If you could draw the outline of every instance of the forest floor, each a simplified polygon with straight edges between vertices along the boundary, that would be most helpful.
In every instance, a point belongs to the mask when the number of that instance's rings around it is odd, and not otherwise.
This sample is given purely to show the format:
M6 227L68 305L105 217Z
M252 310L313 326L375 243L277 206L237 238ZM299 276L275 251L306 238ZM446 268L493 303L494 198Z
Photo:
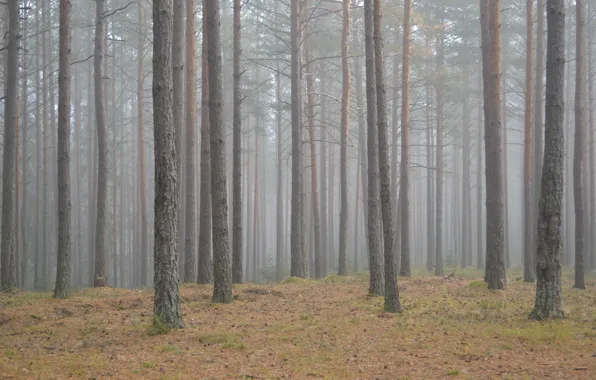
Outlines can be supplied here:
M211 304L211 286L185 285L181 287L185 329L159 335L151 328L153 299L151 290L95 289L81 290L68 300L54 300L49 293L20 292L0 295L0 379L128 378L149 379L257 379L295 378L358 379L596 379L596 277L593 272L587 276L587 291L571 289L571 272L565 272L563 300L566 320L551 322L531 322L526 318L534 303L534 284L521 283L519 270L510 271L508 289L504 291L489 291L474 270L454 270L454 274L443 278L432 277L426 272L417 273L412 279L400 279L399 284L402 304L405 310L400 316L383 313L383 298L367 296L368 280L366 274L342 278L333 275L318 281L291 278L282 284L234 286L235 302L229 305Z

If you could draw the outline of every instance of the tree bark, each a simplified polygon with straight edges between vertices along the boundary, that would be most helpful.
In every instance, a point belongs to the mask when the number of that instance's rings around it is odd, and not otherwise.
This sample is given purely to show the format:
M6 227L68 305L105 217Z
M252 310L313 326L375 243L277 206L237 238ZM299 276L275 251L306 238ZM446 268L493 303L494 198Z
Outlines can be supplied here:
M434 209L433 190L433 185L434 173L433 166L434 162L433 155L433 148L434 136L432 124L432 110L431 79L431 62L430 57L431 53L429 33L425 33L425 47L429 56L426 62L426 80L425 87L426 105L425 109L426 125L426 134L427 140L426 144L427 180L427 185L426 189L427 193L427 249L426 266L428 271L432 271L435 266L435 220L433 220L435 213Z
M585 121L584 103L585 87L584 76L585 66L584 59L584 40L585 18L584 19L585 6L582 0L576 0L576 67L575 71L576 75L575 88L575 123L574 146L573 171L574 193L575 219L575 279L574 288L585 289L584 272L584 205L582 190L583 141L584 137Z
M291 276L306 278L307 274L306 258L304 252L303 211L303 202L302 191L303 187L302 156L301 105L300 75L301 67L299 50L301 38L299 18L300 20L300 9L298 0L291 0L291 114L292 136L292 177L291 232Z
M384 290L382 272L381 245L381 223L379 191L379 176L377 120L377 96L376 89L375 66L373 0L366 0L364 4L365 32L366 84L368 139L368 202L369 206L368 225L369 259L370 281L369 293L377 296L384 295Z
M463 138L462 159L463 163L462 184L463 189L461 215L462 261L461 262L463 268L472 264L471 229L471 200L470 177L470 120L469 97L469 74L468 69L466 66L463 78L464 83L462 111L463 113Z
M196 187L195 173L196 151L196 140L197 136L196 123L196 87L195 83L196 75L196 63L195 54L196 50L195 33L195 21L196 23L195 11L196 5L194 0L186 0L186 69L185 92L186 109L185 112L185 133L186 137L185 141L186 155L185 165L186 173L185 179L186 193L185 242L185 251L184 282L191 283L196 282L198 266L197 261L197 252L198 248L197 239Z
M375 74L377 98L378 141L381 204L384 245L384 273L385 287L384 310L393 313L401 311L397 281L393 244L394 232L393 224L389 159L387 135L387 125L385 91L383 56L382 47L381 0L374 0L373 10L375 65ZM409 46L404 45L404 52L403 73L407 72L403 77L404 91L404 100L409 92ZM404 36L409 34L409 10L411 5L410 0L406 0L405 8L408 22L404 22ZM409 103L404 105L409 109ZM402 127L402 140L404 135Z
M483 196L482 191L482 180L483 172L482 151L483 117L483 108L482 110L483 99L479 99L478 110L478 124L476 142L477 154L476 193L476 198L477 218L476 222L477 226L477 268L481 269L485 267L485 256L483 240L483 234L484 230L483 225L482 200ZM483 70L480 68L478 77L479 83L479 88L482 87L483 80L482 75Z
M535 305L529 317L538 320L563 317L561 301L561 264L562 246L561 225L563 194L564 126L564 86L565 44L564 40L565 28L565 13L564 0L547 0L547 29L546 86L545 140L544 161L541 183L541 194L539 206L539 216L536 267L537 281Z
M36 136L35 141L36 157L35 186L36 200L35 231L37 231L35 239L35 252L34 289L40 289L42 284L43 274L42 236L40 236L43 229L44 222L42 219L42 207L43 203L42 186L42 167L43 151L42 136L41 105L40 101L42 88L40 74L41 76L42 66L39 54L35 54L35 67L36 71L35 78L35 84L36 88L35 97L35 122ZM40 23L39 10L36 10L35 17L35 47L38 52L41 50L40 37Z
M489 289L506 289L506 281L504 255L503 196L502 159L502 129L500 108L501 104L501 40L500 29L501 25L500 0L488 0L487 13L484 20L488 20L488 38L490 42L488 46L483 44L483 49L487 50L487 61L488 65L487 76L485 83L488 93L488 103L484 105L488 108L489 124L485 132L486 161L487 215L487 280Z
M341 44L342 87L341 118L340 160L340 212L339 235L339 256L338 275L346 275L348 270L347 265L347 242L348 206L347 160L347 144L349 129L350 82L350 71L348 59L348 42L350 26L350 0L343 0L343 22Z
M19 2L15 0L9 0L8 5L8 18L9 22L5 90L3 163L2 208L1 268L0 277L0 289L17 288L16 247L15 207L13 207L15 192L15 185L17 140L16 136L18 125L18 64L19 48L21 36L20 27Z
M105 118L103 74L103 61L105 49L105 29L104 18L105 0L96 0L96 7L95 43L94 58L94 70L95 104L96 121L98 154L97 179L97 207L96 222L94 283L94 287L102 287L107 286L107 245L106 240L107 220L106 216L107 206L108 157L107 136L107 130Z
M29 175L28 164L28 134L29 120L28 103L29 99L28 82L28 61L27 57L23 57L22 66L23 77L21 86L22 106L22 122L21 124L23 132L22 139L22 170L21 168L22 177L23 191L21 205L17 201L17 205L20 209L20 236L21 254L19 255L20 265L20 269L19 280L21 288L25 289L27 286L28 273L27 269L28 257L28 249L27 218L27 205L28 201L27 192L27 187ZM27 43L28 19L25 17L23 21L23 44Z
M233 258L232 267L232 279L234 283L242 283L243 266L242 259L243 248L242 205L242 168L241 157L242 153L241 144L242 123L241 118L241 104L240 81L241 77L240 66L241 42L241 4L240 0L234 0L234 11L233 48L234 52L233 73L233 167L233 174L232 178L233 184L233 201L232 254Z
M593 197L596 190L596 176L594 170L596 164L594 134L595 125L594 114L594 107L596 106L594 100L594 90L593 86L594 82L593 57L593 46L591 38L594 36L593 29L590 22L588 22L588 66L587 77L591 79L588 80L589 104L589 121L588 125L589 131L589 162L588 166L589 170L590 184L589 188L590 200L589 218L590 222L589 228L590 244L590 250L586 259L589 270L596 270L596 199ZM593 7L588 3L588 15L590 21Z
M410 48L411 28L410 24L411 0L405 0L404 7L403 42L402 85L401 132L401 153L400 174L399 199L401 230L401 243L400 276L411 277L410 262L410 250L409 185L409 156L410 134L410 92L409 88L410 84Z
M444 35L440 34L437 38L437 50L436 54L437 72L436 86L437 104L436 108L437 136L436 171L436 211L435 215L436 219L435 226L436 235L435 244L435 276L443 276L444 272L443 263L443 206L443 147L444 133L443 129L444 121L444 116L443 112L444 104L444 76L442 72L444 61ZM443 20L445 11L441 8L441 23Z
M228 212L226 181L226 163L223 120L222 71L220 20L220 5L218 0L206 0L207 44L207 50L209 85L209 114L210 136L211 175L212 225L213 249L213 269L214 279L213 302L220 303L232 303L232 277L229 253Z
M179 214L177 231L178 235L178 246L182 248L185 244L185 234L184 219L185 214L183 210L184 197L182 195L184 191L184 174L183 169L184 143L183 139L184 109L184 12L184 6L185 0L173 0L173 36L172 43L173 107L177 168L177 176L179 180L178 197ZM182 273L185 273L185 256L179 257L179 265Z
M177 260L178 256L178 236L177 231L179 210L178 205L179 177L176 176L178 163L175 142L175 129L173 117L172 88L172 60L173 14L172 0L153 0L153 101L155 165L155 209L154 232L155 236L154 255L154 286L155 290L154 307L154 324L162 323L171 328L184 328L180 307L179 281Z
M523 241L524 279L525 282L535 282L532 254L532 245L534 228L533 222L532 181L533 127L533 76L532 72L533 68L533 0L527 0L526 5L526 26L527 30L526 39L526 75L525 98L525 109L524 132L525 137L524 152L524 205L523 209L524 231Z
M58 215L59 219L58 231L57 271L54 298L65 298L71 296L71 210L70 177L70 94L71 72L70 65L71 39L71 27L72 5L70 0L60 0L59 55L59 78L58 121L59 125L58 132L58 186L59 190L58 201Z
M209 84L207 52L208 43L207 38L207 23L203 22L202 45L202 66L201 75L202 79L201 96L202 100L201 113L201 131L200 190L200 212L199 221L200 225L199 238L199 253L198 284L207 284L212 283L213 279L212 248L212 215L211 192L210 126L209 121ZM203 9L206 9L206 0L203 0Z
M148 222L147 191L147 181L146 164L144 122L144 59L139 58L137 69L137 112L138 134L139 178L138 183L140 190L138 194L140 201L138 206L140 209L138 213L140 217L140 253L141 257L140 264L141 275L140 277L142 286L149 285L149 264L148 247L149 243ZM139 14L139 30L138 53L138 57L144 57L144 49L146 28L145 27L145 10L140 0L138 0Z

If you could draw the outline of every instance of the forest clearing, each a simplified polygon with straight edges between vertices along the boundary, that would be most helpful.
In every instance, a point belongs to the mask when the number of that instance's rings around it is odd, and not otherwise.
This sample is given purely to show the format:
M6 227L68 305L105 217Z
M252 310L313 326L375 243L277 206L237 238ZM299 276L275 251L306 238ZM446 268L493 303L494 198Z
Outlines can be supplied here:
M318 281L291 278L281 285L234 284L234 303L217 305L211 302L212 286L188 284L181 287L182 311L187 328L165 332L152 327L153 309L152 290L131 290L103 288L81 290L66 300L53 299L50 293L23 292L0 295L0 372L3 378L56 378L234 379L314 378L347 379L493 378L498 379L593 379L596 374L596 279L594 272L586 275L586 291L571 289L573 272L564 270L563 305L566 319L543 322L528 321L528 315L534 303L535 285L520 281L522 270L509 270L506 291L489 291L477 269L448 269L453 275L429 278L427 272L419 272L409 279L400 279L400 298L405 311L398 315L383 312L383 298L367 296L368 275L341 277L332 275Z

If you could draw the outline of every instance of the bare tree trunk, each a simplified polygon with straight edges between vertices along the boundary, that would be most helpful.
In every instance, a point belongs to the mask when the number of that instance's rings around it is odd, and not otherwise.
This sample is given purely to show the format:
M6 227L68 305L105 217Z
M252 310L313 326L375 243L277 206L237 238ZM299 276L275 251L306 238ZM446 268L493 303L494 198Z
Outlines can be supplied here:
M307 85L307 112L309 132L310 158L310 163L311 179L310 177L311 191L312 215L314 239L314 278L323 278L323 258L321 252L321 230L319 204L318 177L315 141L316 139L315 130L314 109L315 105L314 96L314 64L310 64L306 79ZM310 54L310 46L307 45L305 49L305 60L309 61L313 60ZM344 261L347 261L346 251L344 246ZM341 217L340 219L340 234L341 232ZM347 218L346 220L346 229L347 227ZM341 245L341 237L340 239L340 247ZM342 36L342 41L345 39Z
M539 219L539 206L543 159L544 123L543 105L544 95L543 89L544 85L544 72L545 68L544 63L545 51L544 53L545 15L546 0L537 0L536 33L536 56L534 96L534 114L533 169L532 186L533 184L532 197L533 212L532 229L533 238L531 245L531 266L535 273L536 267L536 252L538 235L536 227Z
M42 138L41 103L40 101L42 88L40 75L42 70L40 59L40 54L35 54L35 68L36 72L35 77L35 114L36 144L36 170L35 174L36 188L36 206L35 227L36 235L35 240L34 285L34 289L40 289L42 284L43 274L43 269L42 236L44 221L42 221L42 204L43 200L42 189L42 159L43 155L42 146ZM40 29L39 10L36 10L35 17L35 47L36 51L40 52Z
M574 288L585 289L584 274L584 258L583 254L584 240L584 226L582 185L583 135L585 127L584 98L584 73L585 67L584 58L584 39L585 17L584 19L585 6L582 0L576 0L576 61L575 102L575 124L574 147L573 172L574 192L575 220L575 279Z
M140 188L138 195L140 201L137 207L140 209L138 213L140 217L140 256L141 254L140 267L141 275L140 277L141 285L145 286L149 284L149 236L147 194L147 177L145 148L144 117L144 60L139 58L137 68L137 109L138 149L139 179L137 183ZM138 0L139 14L139 27L138 56L144 58L144 47L146 39L145 35L146 31L145 22L145 9L140 0Z
M201 116L201 135L200 188L200 210L199 253L198 284L204 284L212 283L213 266L211 253L212 249L212 215L211 192L211 170L210 147L209 102L209 82L207 52L208 43L207 38L207 23L203 22L202 45L202 68L201 72L202 80L201 95L202 99ZM203 0L203 9L206 9L206 0Z
M276 75L276 121L277 127L276 131L277 179L276 206L276 281L281 282L284 276L285 263L284 262L284 242L285 232L283 214L283 186L282 151L282 145L281 141L282 137L282 115L281 92L281 75L279 71L279 61L276 62L278 71Z
M395 267L395 258L393 252L393 242L394 234L392 210L391 189L387 132L387 125L385 91L383 57L382 49L381 0L374 0L373 12L374 29L375 75L377 96L378 138L380 186L382 220L384 244L384 273L385 287L384 310L392 313L401 312ZM403 99L409 96L409 44L404 51L403 72L408 74L403 75L402 84L404 84ZM409 34L409 16L404 24L404 36ZM410 1L406 0L405 9L408 16L411 5ZM409 109L409 103L405 103L405 109ZM402 116L404 108L402 103ZM407 127L401 131L407 131ZM345 5L348 0L344 0Z
M425 34L425 42L427 53L429 56L426 62L426 74L427 76L425 86L426 105L425 110L427 135L426 144L427 180L426 194L427 200L427 250L426 266L428 271L432 271L435 266L435 249L434 245L435 241L435 220L433 220L435 214L434 210L433 187L434 171L432 167L434 163L433 156L433 146L434 137L432 125L432 98L430 85L431 79L430 57L431 53L430 46L430 39L428 33Z
M184 191L184 174L183 168L184 142L182 137L183 133L184 113L184 7L185 0L173 0L173 34L172 47L173 89L173 110L177 167L177 176L179 180L178 197L179 214L177 231L178 235L178 246L183 247L185 242L184 233L185 234L183 204L185 199L182 195ZM181 273L185 273L185 256L180 256L179 263Z
M379 172L378 153L377 146L378 142L377 119L377 96L376 89L375 66L373 0L368 0L364 2L365 20L365 45L366 67L366 84L368 139L367 143L368 147L368 202L369 206L368 225L369 255L370 284L369 291L371 294L379 296L384 294L382 271L381 247L382 247L380 232L381 232L381 223L379 191Z
M50 143L51 136L48 106L49 105L48 96L48 82L50 61L48 51L48 43L49 23L48 18L49 8L48 1L44 1L42 8L42 78L42 107L43 129L43 206L42 247L43 252L42 269L42 286L47 287L49 280L49 261L50 253L48 249L49 245L49 229L48 224L51 219L50 208L50 194L51 194L49 181Z
M350 0L343 0L343 22L341 44L342 85L341 120L340 161L340 212L339 235L339 258L338 275L347 275L347 235L348 211L348 194L347 171L347 144L349 129L350 80L350 72L348 58L348 41L350 26ZM316 213L318 211L313 209Z
M401 134L401 148L400 179L399 196L401 231L401 248L400 275L406 277L411 277L410 262L410 250L409 185L409 156L410 134L410 92L409 88L410 84L410 48L411 28L410 24L411 0L406 0L404 4L404 16L403 33L402 94L401 123L402 127Z
M27 149L28 141L29 114L28 109L28 61L27 57L23 57L22 64L22 70L23 74L21 91L22 101L22 128L23 132L22 141L22 182L23 190L21 203L16 203L20 210L20 253L18 257L20 261L20 269L19 280L21 288L24 289L27 287L28 238L26 225L27 217L27 205L28 199L27 195L28 173L28 153ZM23 21L23 34L22 38L25 44L27 40L28 24L28 20L26 16Z
M324 269L323 270L324 275L327 275L329 271L329 238L328 209L328 201L327 166L328 164L327 153L327 84L326 77L325 60L321 60L319 65L320 75L320 90L321 94L320 99L320 151L321 161L320 172L321 184L320 188L321 208L321 245Z
M74 275L73 273L75 287L76 286L82 285L82 223L83 223L81 215L82 202L81 179L81 162L82 158L81 149L81 99L82 95L81 90L81 79L79 73L75 70L74 80L75 82L74 86L75 106L74 110L75 114L75 138L76 142L75 159L75 185L76 189L75 196L75 216L76 242L74 258Z
M303 186L302 159L302 151L301 110L300 77L301 79L300 45L301 37L299 20L300 20L299 8L300 9L298 0L291 0L291 113L292 135L292 189L291 220L291 275L304 278L307 274L306 258L304 252L303 211L302 213L303 205L302 190Z
M185 163L186 175L186 208L185 229L185 263L184 282L193 283L197 281L197 252L198 248L197 239L196 187L195 175L196 147L197 132L196 127L196 63L195 54L196 50L195 31L195 21L196 23L195 11L196 5L194 0L186 0L186 69L185 92L186 109L185 112L185 129L186 139L185 143L186 151Z
M596 175L594 171L596 163L594 136L595 123L594 116L594 108L596 105L594 101L594 90L593 85L594 81L593 58L593 50L592 37L594 37L593 28L590 21L588 21L588 68L587 75L588 79L589 105L589 121L588 125L589 131L589 162L588 166L589 170L590 184L589 188L590 200L589 218L590 222L588 235L590 236L590 250L586 259L589 270L596 270L596 199L593 197L596 190ZM592 7L590 3L588 5L588 20L592 19Z
M240 17L241 9L241 4L240 0L234 0L234 24L233 35L234 42L233 84L234 88L233 101L233 171L232 179L233 183L233 202L232 253L233 257L232 268L233 283L242 283L242 275L243 271L242 262L243 239L242 226L242 179L241 156L242 152L241 145L241 135L242 131L241 110L240 77L241 77L240 66L241 42L241 21Z
M118 230L119 226L118 219L118 160L122 150L118 148L118 133L120 129L117 125L119 123L118 116L118 107L116 101L116 59L112 59L111 86L112 129L113 127L112 138L112 173L113 177L112 200L112 204L113 208L112 213L112 248L113 252L112 263L112 287L118 287L118 266L117 262L118 248ZM117 53L113 47L112 52L114 57L116 57Z
M153 0L153 84L155 167L155 210L154 285L155 289L154 310L154 324L162 323L171 328L184 328L180 307L179 281L177 260L178 252L178 236L176 232L178 224L178 201L179 181L176 175L178 162L175 144L175 130L172 105L172 45L173 31L172 0Z
M480 269L485 267L485 261L484 263L485 256L483 240L483 234L484 230L483 225L482 211L484 207L482 207L482 182L483 166L482 157L483 113L482 105L484 100L480 97L478 107L478 124L476 140L477 155L476 192L476 198L477 218L476 222L477 226L477 268ZM482 88L483 78L483 71L482 64L478 74L479 88Z
M563 106L564 88L565 45L564 41L565 25L565 13L564 0L547 0L548 11L547 22L548 36L547 41L546 74L546 96L544 169L542 174L537 253L537 282L535 306L529 318L538 320L563 317L561 302L561 267L560 263L562 251L561 220L563 196L564 124L564 110Z
M469 80L468 67L465 67L464 78L464 88L462 112L463 112L463 155L462 159L463 163L462 184L463 189L462 204L461 230L462 244L462 267L472 265L471 228L471 200L470 177L470 124L469 89Z
M58 205L59 222L58 227L58 246L56 283L54 293L55 298L63 298L71 296L71 210L70 177L70 94L71 72L70 66L71 38L71 27L72 5L70 0L60 0L59 59L59 88L58 121L59 125L58 132L58 186L59 190Z
M15 161L17 148L18 109L18 64L19 48L21 36L20 27L19 2L12 0L8 2L8 18L9 22L5 87L4 128L3 163L2 210L1 268L0 279L0 289L6 289L17 287L17 274L15 250L16 246L15 208L13 206L15 191L15 185L16 165Z
M500 77L501 69L501 40L500 29L501 23L500 6L501 0L489 0L487 6L483 7L487 14L480 19L489 20L487 26L489 45L483 44L483 49L486 49L488 67L485 85L488 91L488 107L489 125L485 132L486 160L486 172L492 174L486 176L487 200L487 280L489 289L506 289L504 253L503 200L503 188L501 148L502 132L501 115L500 111L501 105Z
M232 303L232 277L229 253L228 214L226 187L226 168L222 100L222 67L220 21L220 5L218 0L206 0L207 44L207 50L209 85L209 112L211 163L211 189L212 209L213 263L214 283L213 302Z
M106 217L107 201L108 161L107 132L105 118L103 73L103 59L105 48L105 31L104 18L105 0L96 0L96 7L94 70L95 104L98 152L97 193L97 213L95 251L94 287L100 287L107 286L107 254L106 239L107 221Z
M391 185L392 207L394 218L394 228L396 233L400 226L398 202L398 178L399 176L398 171L399 167L398 158L398 152L399 122L398 116L399 100L399 55L395 54L393 61L393 94L392 117L392 143L391 174ZM400 35L399 28L395 28L394 42L395 46L399 46L400 40ZM396 252L396 246L400 244L394 238L394 252Z
M438 76L436 80L437 106L436 105L437 139L436 168L436 216L435 229L436 233L435 246L435 276L443 276L444 272L443 263L443 186L443 145L444 133L443 129L444 119L443 109L444 105L444 78L441 71L444 63L444 37L441 33L437 38L437 50L436 57ZM441 23L443 20L444 10L441 8Z
M532 72L533 68L533 0L527 0L526 5L526 25L527 29L526 40L526 76L525 99L525 123L524 132L525 136L524 153L524 206L523 210L524 230L524 244L523 248L524 270L524 282L535 282L532 254L532 244L534 232L533 217L532 188L532 166L533 144L533 135L532 131L533 123L533 76Z

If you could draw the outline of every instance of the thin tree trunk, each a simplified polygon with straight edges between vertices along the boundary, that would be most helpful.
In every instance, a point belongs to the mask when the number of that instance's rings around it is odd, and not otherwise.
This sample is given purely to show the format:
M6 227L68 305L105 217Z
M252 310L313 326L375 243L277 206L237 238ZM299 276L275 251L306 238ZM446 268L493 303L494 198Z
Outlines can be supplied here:
M339 254L338 275L346 275L348 270L347 265L347 237L348 211L347 154L347 144L349 129L350 82L350 72L348 58L348 42L350 26L350 0L343 0L343 13L342 11L343 22L341 44L342 85L341 118L340 162L340 212L339 235ZM317 215L315 215L315 228L316 222ZM314 136L314 131L310 133ZM318 212L318 210L313 209L313 211ZM311 153L314 153L314 148Z
M199 253L198 284L204 284L212 283L213 266L211 253L212 249L212 237L211 233L212 227L211 183L210 135L209 114L209 84L207 50L208 45L207 38L207 23L203 21L202 40L202 68L201 73L202 79L201 96L202 100L201 113L201 136L200 187L200 212L199 221L200 225L199 238ZM203 9L206 9L206 0L203 0Z
M234 23L233 38L234 58L233 67L234 71L233 78L233 171L232 179L233 183L233 202L232 253L233 257L232 268L233 283L242 283L242 275L243 271L242 266L243 235L242 230L242 188L241 137L242 130L241 111L240 76L241 78L240 65L241 43L241 21L240 17L241 9L241 4L240 0L234 0Z
M276 75L276 122L277 126L276 133L277 176L276 207L276 278L277 282L281 282L284 276L284 271L285 267L284 262L284 239L286 231L284 226L283 209L283 186L282 151L282 115L281 92L281 75L279 72L279 60L276 64L278 71Z
M471 229L471 200L470 177L470 124L469 89L469 78L468 69L466 66L464 74L464 89L462 110L463 114L463 155L462 159L463 163L462 184L463 189L462 206L461 210L462 214L461 218L462 258L462 267L472 265Z
M593 57L593 46L591 38L594 37L593 26L588 21L588 65L587 76L588 80L589 104L589 121L588 125L589 131L589 162L588 166L590 181L589 191L590 197L590 202L589 217L590 223L589 227L590 245L590 250L586 259L589 270L596 270L596 199L593 197L596 190L596 176L595 171L596 159L594 136L595 123L594 114L594 109L595 105L594 98L594 90L593 86L594 82ZM588 7L588 20L592 20L592 12L593 8L589 2Z
M195 54L196 50L195 31L195 24L196 20L195 13L195 0L186 0L186 68L185 91L186 110L185 111L185 131L186 137L185 141L186 153L185 161L186 177L186 196L185 211L186 215L185 222L185 263L184 282L191 283L196 283L198 266L197 261L197 252L198 248L197 239L196 187L195 173L197 128L196 130L196 63Z
M301 106L300 74L301 70L300 53L299 49L300 47L301 35L300 31L301 27L300 23L299 4L298 0L291 0L291 114L292 136L292 190L291 221L291 275L304 278L307 274L306 258L304 252L303 214L302 210L304 206L302 194L303 190L302 155Z
M426 74L427 76L425 86L426 105L425 109L426 123L426 141L427 182L426 193L427 203L427 224L427 251L426 266L428 271L432 271L435 265L435 254L434 245L435 235L434 231L435 227L434 212L433 187L434 171L432 167L434 163L433 156L433 151L432 147L434 138L432 127L432 98L430 85L431 79L430 57L431 53L430 46L430 39L427 32L425 38L426 51L429 56L426 62Z
M366 0L364 4L365 20L365 45L366 67L366 84L368 139L367 143L368 147L368 199L369 209L368 222L370 286L369 291L371 294L379 296L384 294L384 289L382 273L381 247L382 247L380 232L381 232L381 223L379 189L379 172L378 153L377 146L378 142L377 127L377 99L375 73L374 31L373 0Z
M483 113L482 105L483 101L482 98L479 98L478 111L478 124L476 140L477 155L476 192L476 198L477 218L476 222L477 226L477 268L481 269L485 267L485 261L484 263L485 256L483 240L483 223L482 212L483 208L482 201L482 182L483 166L482 157ZM481 88L483 80L482 76L483 68L479 69L478 82L479 88Z
M42 189L42 158L43 154L42 147L42 126L40 110L41 110L41 93L42 89L40 77L42 69L39 53L35 57L35 92L35 111L36 147L36 170L35 174L36 190L36 206L35 227L36 235L35 240L34 285L34 289L40 289L42 284L43 274L43 269L42 236L44 221L42 221L42 204L43 200ZM39 10L36 10L35 17L35 49L39 52L41 48L40 43L40 29Z
M501 101L500 81L501 65L501 44L500 29L501 23L500 6L501 0L489 0L487 6L483 7L487 14L480 18L489 22L483 26L488 28L488 45L483 44L482 48L486 50L488 67L485 85L488 91L488 103L484 106L488 107L489 125L485 132L486 160L486 172L494 175L486 175L487 201L487 280L489 289L506 289L506 281L504 257L503 196L502 159L502 147Z
M329 266L329 243L328 204L327 165L328 165L327 152L327 86L326 77L325 60L321 60L319 65L320 75L320 90L321 94L320 99L320 151L321 161L320 172L321 184L320 189L321 209L321 245L324 269L322 274L327 275Z
M212 224L213 248L213 269L214 279L213 302L222 303L232 303L232 276L229 252L228 215L226 180L226 168L222 100L222 68L220 18L220 5L218 0L206 0L207 44L207 50L209 85L209 114L210 136L211 176Z
M384 250L384 273L385 287L384 310L392 313L401 312L395 267L395 258L393 252L393 242L394 234L392 210L391 189L387 132L386 102L385 97L384 69L382 51L381 0L374 0L373 12L374 29L375 74L377 98L378 132L378 156L380 179L380 187ZM402 82L405 86L403 92L403 99L409 98L409 43L404 50L403 73L407 72L402 78ZM405 5L407 18L407 22L404 22L404 36L409 34L409 12L411 5L410 0L407 0ZM406 108L402 103L402 110L409 108L409 104L405 103ZM407 131L407 127L401 131ZM348 0L344 0L345 5Z
M410 262L410 250L409 185L409 156L410 134L410 92L409 88L410 84L410 48L411 28L410 24L411 0L406 0L404 4L403 45L402 81L401 136L401 146L400 181L399 194L401 238L400 247L401 245L400 276L411 277Z
M58 227L58 246L56 283L54 293L55 298L64 298L71 295L71 212L70 175L70 94L71 72L70 64L71 40L71 27L72 5L70 0L60 0L59 58L59 80L58 121L59 125L58 132L58 186L59 190L58 205L59 222Z
M20 210L20 253L18 257L20 261L20 272L19 279L21 288L25 289L27 285L28 240L27 227L27 205L28 199L27 195L28 161L28 153L27 149L28 141L29 114L28 107L28 59L24 56L22 60L22 85L21 89L22 103L22 128L23 132L22 141L22 170L21 168L23 190L21 203L16 203ZM24 17L23 24L23 44L27 43L28 19Z
M184 199L183 195L184 189L184 173L183 169L184 142L183 138L184 108L184 28L184 7L185 0L173 0L173 37L172 44L173 106L174 127L177 165L177 177L179 180L178 195L179 199L178 203L179 211L178 226L177 230L178 236L178 247L183 247L185 243L184 211ZM185 256L179 258L180 273L185 273Z
M576 61L575 102L575 124L574 147L573 172L574 192L575 220L575 279L574 288L585 289L584 274L584 257L583 253L584 241L584 227L582 181L583 142L585 125L584 100L584 73L585 67L584 58L584 40L585 18L584 19L585 6L582 0L576 0Z
M532 119L533 113L533 76L532 72L533 68L533 0L527 0L526 5L526 24L527 28L526 41L526 76L525 99L525 123L524 132L525 136L524 153L524 206L523 210L524 230L524 244L523 248L524 270L524 282L535 282L532 255L532 245L534 228L533 226L532 179L533 132L532 134L533 121Z
M443 223L442 225L443 217L443 145L444 133L443 129L444 119L443 111L444 103L444 78L441 71L444 63L444 37L441 33L437 38L437 50L436 57L438 76L436 80L437 106L436 110L437 136L436 171L436 216L435 229L436 233L435 246L435 276L443 276L444 272L443 263ZM441 8L441 21L443 21L443 15L444 11Z
M105 29L104 18L105 0L96 0L95 48L94 55L94 70L95 104L98 154L97 191L97 207L95 237L95 254L94 287L102 287L107 286L107 255L106 238L107 220L106 216L107 200L107 184L108 176L107 157L108 153L107 140L107 131L105 119L103 75L103 62L105 47Z
M42 106L43 128L43 208L42 248L43 252L42 277L42 286L47 287L49 280L49 258L50 254L49 249L49 231L48 224L51 219L50 210L50 200L49 167L48 167L50 159L49 155L51 134L50 129L50 122L48 118L49 113L48 108L49 103L48 98L48 83L49 71L48 40L47 35L49 32L48 14L49 10L48 1L44 1L42 11L42 76Z

